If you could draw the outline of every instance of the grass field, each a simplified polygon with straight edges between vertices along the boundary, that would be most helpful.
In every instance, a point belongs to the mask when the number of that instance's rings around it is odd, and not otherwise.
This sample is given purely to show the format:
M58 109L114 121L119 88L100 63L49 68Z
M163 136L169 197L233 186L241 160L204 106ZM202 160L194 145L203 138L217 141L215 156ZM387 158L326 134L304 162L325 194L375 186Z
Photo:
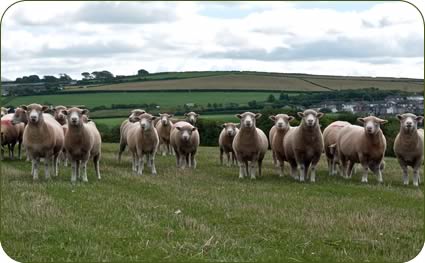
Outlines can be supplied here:
M269 73L261 72L183 72L179 73L175 72L170 74L165 73L148 76L146 81L138 81L113 84L88 86L82 90L79 86L72 86L65 88L69 91L85 91L102 90L102 91L115 90L201 90L205 89L210 90L261 90L294 91L304 92L313 91L322 91L352 89L363 89L372 87L384 90L398 90L416 92L423 92L423 80L413 79L384 78L362 77L336 76L327 76L300 74ZM128 80L134 80L136 77L129 77ZM163 79L168 77L178 79Z
M181 92L166 91L162 92L142 92L130 93L126 92L75 94L64 94L16 97L7 104L15 106L36 102L41 103L57 105L84 105L87 107L92 107L104 105L108 107L114 104L149 104L153 103L157 104L163 108L182 106L187 103L193 103L205 106L209 103L230 103L247 104L250 100L265 101L270 94L274 94L277 98L280 93L266 92L232 92L228 91L210 92Z
M233 115L235 114L216 114L214 115L202 115L201 117L202 119L206 119L217 120L223 122L236 122L240 121ZM125 118L126 117L121 117L117 118L93 118L94 121L98 124L105 124L109 126L111 126L120 125ZM184 118L184 116L175 116L179 118Z
M318 175L316 184L296 182L287 176L279 178L271 164L270 152L265 162L264 177L256 180L239 180L237 167L219 167L217 148L200 147L198 159L198 169L192 170L176 171L174 158L158 156L156 162L158 177L152 177L149 172L140 177L131 174L128 156L120 165L115 160L117 144L104 144L101 165L102 181L95 179L92 164L89 168L89 183L70 185L70 168L62 169L59 177L47 182L42 176L38 182L33 182L30 176L30 164L23 161L2 161L1 238L3 249L14 259L21 262L76 261L278 261L294 262L311 261L373 262L406 261L416 256L424 242L424 205L423 185L418 189L412 186L404 187L401 182L401 171L395 159L387 158L383 185L379 185L372 175L368 185L361 184L359 173L351 180L329 177L323 158L318 169Z

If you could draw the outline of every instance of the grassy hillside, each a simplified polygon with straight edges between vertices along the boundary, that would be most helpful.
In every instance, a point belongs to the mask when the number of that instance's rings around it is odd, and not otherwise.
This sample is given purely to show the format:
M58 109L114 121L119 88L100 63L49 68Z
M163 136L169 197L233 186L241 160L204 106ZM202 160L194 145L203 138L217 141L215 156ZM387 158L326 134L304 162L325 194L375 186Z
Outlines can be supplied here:
M16 106L23 104L28 104L34 102L57 105L84 105L87 107L94 107L103 105L109 107L113 104L149 104L153 103L157 104L163 108L175 107L179 105L182 106L187 103L193 103L205 106L209 103L234 103L245 104L249 101L257 99L259 101L265 101L270 94L274 94L277 98L280 93L266 92L233 92L229 91L213 92L188 92L165 91L161 92L141 92L131 93L123 92L76 94L63 94L17 97L8 102L8 104Z
M102 180L96 181L91 163L88 168L90 183L70 185L70 167L61 170L60 176L47 183L41 175L40 182L32 182L29 163L22 161L2 161L1 209L2 246L9 256L20 262L73 261L276 261L298 262L305 261L375 262L390 261L405 262L416 256L424 242L423 232L424 206L423 184L420 189L402 186L401 171L395 159L387 158L383 185L378 185L375 178L371 175L369 185L360 184L360 173L351 180L328 177L323 158L318 169L318 175L316 184L296 182L288 177L278 178L271 164L270 152L266 157L264 177L253 181L249 179L240 180L237 176L238 169L218 166L218 148L200 148L197 170L176 171L173 157L157 156L158 177L152 177L148 172L142 177L132 175L128 158L118 165L115 156L118 144L104 144L101 164Z
M122 90L201 90L205 89L210 90L268 90L291 91L323 91L347 89L361 89L373 87L385 90L398 90L418 92L423 91L423 80L415 79L382 78L364 77L336 76L328 76L301 74L269 73L260 72L175 72L171 73L159 73L143 77L142 81L135 76L128 77L123 79L124 83L88 86L84 89L77 86L66 87L67 91Z

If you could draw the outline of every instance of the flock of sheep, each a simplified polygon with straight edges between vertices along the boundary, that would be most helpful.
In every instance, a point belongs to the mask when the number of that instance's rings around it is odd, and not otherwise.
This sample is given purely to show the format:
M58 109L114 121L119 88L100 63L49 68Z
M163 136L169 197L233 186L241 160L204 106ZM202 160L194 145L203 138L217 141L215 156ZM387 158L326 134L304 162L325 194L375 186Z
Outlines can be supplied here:
M223 158L226 153L228 166L239 165L239 178L250 177L255 180L257 167L261 177L262 162L270 144L274 165L278 167L279 175L283 176L285 162L289 163L292 177L302 182L309 178L311 182L315 182L317 165L324 151L327 158L330 176L339 173L346 178L351 178L355 163L360 164L363 169L362 182L367 183L369 169L377 176L379 182L383 182L382 173L384 166L384 155L386 148L386 140L380 127L388 121L372 116L357 119L363 126L354 125L343 121L335 121L325 128L322 135L319 123L323 113L309 109L297 114L301 119L300 125L292 128L289 123L296 118L282 113L268 117L275 123L267 136L262 130L256 127L256 120L261 117L260 113L247 112L235 115L240 119L240 124L224 123L219 137L220 163L223 164ZM1 108L1 156L3 161L4 146L9 146L9 157L13 159L14 146L18 143L18 157L21 158L21 144L26 150L27 158L32 161L32 176L35 181L38 177L40 159L44 158L46 179L50 177L50 166L53 170L53 175L58 176L59 159L67 165L69 159L72 168L71 179L73 183L79 178L87 182L87 162L93 158L96 175L100 179L99 161L101 154L101 137L94 122L88 118L88 110L75 107L56 106L49 114L49 107L38 104L17 107L14 113L8 113L8 109ZM145 160L153 175L156 175L155 157L158 150L164 155L175 155L177 168L196 168L196 154L201 139L196 124L199 115L193 112L185 113L185 120L176 119L170 114L166 113L154 116L140 109L134 109L120 127L120 141L118 157L119 162L127 146L132 155L132 172L142 176ZM397 116L400 122L400 131L395 139L394 150L403 172L403 183L408 186L408 165L413 168L413 185L419 186L419 172L423 162L424 129L417 129L417 125L424 117L406 113Z

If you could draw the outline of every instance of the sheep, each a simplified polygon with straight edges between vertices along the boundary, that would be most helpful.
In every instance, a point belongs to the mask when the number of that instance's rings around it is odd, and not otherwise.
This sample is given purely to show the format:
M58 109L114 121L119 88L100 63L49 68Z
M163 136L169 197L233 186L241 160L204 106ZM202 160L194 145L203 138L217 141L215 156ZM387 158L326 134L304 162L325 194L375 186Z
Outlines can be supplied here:
M99 163L101 156L101 136L94 122L90 121L85 123L83 115L88 115L88 110L75 107L72 107L63 112L67 116L68 128L65 138L65 146L67 157L71 163L71 183L76 183L77 177L80 178L80 165L82 168L82 182L88 182L87 175L87 163L90 158L93 158L94 166L96 175L99 180L101 179Z
M290 122L295 119L293 116L289 116L286 114L280 114L273 116L268 116L275 124L271 129L269 133L269 139L273 157L275 166L276 166L277 162L280 168L279 172L279 176L283 178L284 172L284 168L285 154L283 144L283 140L288 131L291 129Z
M64 143L64 134L61 125L49 114L44 113L44 111L48 110L48 106L43 106L35 103L26 106L22 104L21 108L27 112L28 123L25 128L23 135L23 144L27 150L27 154L32 162L32 172L33 180L38 180L38 173L40 158L44 158L45 166L45 175L46 179L50 178L49 166L53 164L53 175L58 176L58 169L57 162L59 154L62 150Z
M172 148L170 144L170 134L173 123L173 122L169 119L173 117L173 115L165 113L161 114L160 115L159 120L156 124L155 127L157 130L159 136L160 142L159 147L162 148L162 155L165 156L167 152L171 155L172 153Z
M17 142L18 144L18 159L21 159L21 151L23 136L25 125L24 123L19 123L15 125L13 122L13 118L14 114L5 114L1 119L1 125L0 129L1 137L1 160L5 159L4 158L4 150L3 146L7 145L9 153L9 159L14 160L14 148Z
M315 182L316 172L316 166L320 159L324 146L322 134L320 128L319 119L323 117L323 113L315 111L311 109L308 109L303 112L297 112L298 116L302 118L300 125L289 130L284 139L283 148L284 146L285 159L291 164L291 176L301 182L307 179L308 171L310 168L310 182ZM299 177L296 176L297 166L299 170Z
M133 158L133 162L132 169L135 174L139 175L143 175L144 163L144 155L147 155L147 160L148 164L151 168L152 175L157 175L155 164L155 157L156 153L159 143L159 139L157 131L153 124L154 120L158 117L153 116L146 113L138 116L140 121L137 123L132 123L129 127L127 134L127 141L129 149L132 153Z
M197 128L185 121L181 121L174 124L170 136L170 143L174 150L176 155L176 167L184 169L186 165L190 168L196 169L197 163L195 157L200 141L200 137Z
M364 170L361 182L366 184L368 180L368 168L378 177L378 183L383 183L382 172L384 164L383 160L386 147L386 140L379 126L386 123L388 121L372 116L356 119L365 126L363 127L356 125L349 125L341 129L337 137L337 148L339 161L342 167L343 176L346 178L351 178L352 173L352 169L355 163L360 163Z
M11 108L7 108L1 107L1 117L2 117L8 114L8 113L10 109Z
M139 116L147 112L144 111L146 110L140 109L135 109L131 111L129 116L128 119L124 120L121 125L120 128L120 143L118 157L118 162L121 162L121 157L127 145L127 135L128 127L133 123L135 123L139 121L138 115Z
M59 106L54 107L53 111L54 117L61 125L63 125L67 124L67 119L65 114L64 113L67 109L67 107L59 105Z
M239 130L237 126L240 124L232 123L224 123L222 126L222 130L219 136L220 161L220 164L223 165L223 153L225 153L227 157L227 165L230 166L235 164L236 158L232 145L234 139ZM230 153L232 156L232 162L230 162Z
M417 116L413 114L409 113L401 114L396 115L400 122L400 130L398 134L395 139L394 146L394 151L398 161L402 169L403 173L403 182L405 186L409 184L408 170L408 166L411 166L413 169L413 182L414 186L419 186L419 172L423 162L424 140L424 136L423 129L417 129L417 124L423 120L423 116Z
M235 116L240 119L240 129L233 141L232 146L236 156L239 166L239 178L243 178L250 175L251 179L255 179L256 165L258 164L260 178L261 176L262 161L268 148L268 140L263 131L256 127L256 120L261 117L261 113L246 112L242 114L236 114Z
M199 118L200 115L194 112L188 112L190 113L185 113L184 116L186 117L186 121L190 123L191 125L195 126L198 118Z
M323 134L324 146L325 154L327 158L328 167L329 171L329 175L332 176L336 175L337 171L336 170L336 165L338 161L337 153L336 148L336 143L338 134L342 128L347 127L345 126L352 125L348 122L344 121L335 121L330 124L324 129Z

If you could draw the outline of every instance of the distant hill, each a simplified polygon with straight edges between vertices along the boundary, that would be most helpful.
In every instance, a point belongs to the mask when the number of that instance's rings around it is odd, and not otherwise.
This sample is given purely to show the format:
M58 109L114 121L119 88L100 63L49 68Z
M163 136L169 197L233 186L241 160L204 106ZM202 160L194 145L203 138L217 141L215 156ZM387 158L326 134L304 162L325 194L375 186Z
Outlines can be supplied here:
M143 77L133 76L129 76L119 79L119 83L84 85L80 84L66 87L66 92L79 91L139 91L174 90L238 90L261 91L333 91L351 89L377 88L383 90L397 90L415 92L419 92L423 91L424 85L424 80L420 79L377 77L333 76L327 75L314 75L298 73L278 73L235 71L207 71L205 72L173 72L152 74Z

